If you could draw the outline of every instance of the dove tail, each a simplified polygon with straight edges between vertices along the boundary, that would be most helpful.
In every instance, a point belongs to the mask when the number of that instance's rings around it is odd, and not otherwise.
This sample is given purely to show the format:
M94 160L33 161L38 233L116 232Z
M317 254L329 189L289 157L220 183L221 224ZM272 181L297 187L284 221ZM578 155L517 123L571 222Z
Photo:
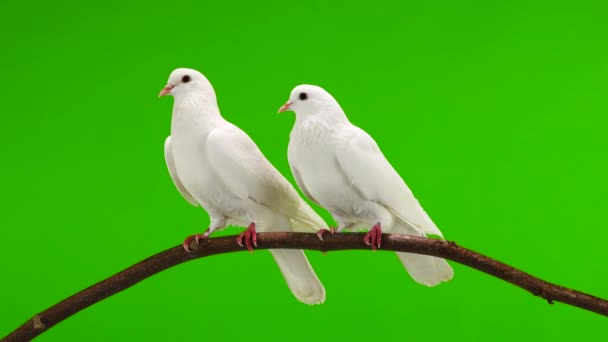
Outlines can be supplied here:
M443 259L431 256L409 253L396 253L402 263L411 277L417 282L430 287L438 285L442 282L446 282L452 279L454 274L453 270L447 262Z
M447 282L453 278L454 272L450 265L444 259L436 257L425 255L410 253L401 253L396 253L404 267L412 278L417 282L430 287L438 285L442 282ZM421 231L410 226L407 222L401 221L397 221L393 229L393 233L421 236L426 236ZM438 233L440 230L436 229Z
M315 273L302 250L280 249L274 249L270 251L279 267L289 287L296 298L300 301L306 304L320 304L324 302L326 297L325 289Z

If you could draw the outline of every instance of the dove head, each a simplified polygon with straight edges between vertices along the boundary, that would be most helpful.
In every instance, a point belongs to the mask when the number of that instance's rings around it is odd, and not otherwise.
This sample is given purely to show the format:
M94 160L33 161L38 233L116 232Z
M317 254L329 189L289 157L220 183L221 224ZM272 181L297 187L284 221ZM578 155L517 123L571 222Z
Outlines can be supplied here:
M215 100L215 93L213 88L210 83L204 75L196 70L184 68L177 68L170 75L167 84L160 92L159 96L171 95L178 99L194 94L201 95Z
M287 111L293 111L298 118L303 118L321 115L334 118L341 118L345 116L340 106L333 96L319 86L309 85L298 85L291 92L289 100L279 109L279 113Z

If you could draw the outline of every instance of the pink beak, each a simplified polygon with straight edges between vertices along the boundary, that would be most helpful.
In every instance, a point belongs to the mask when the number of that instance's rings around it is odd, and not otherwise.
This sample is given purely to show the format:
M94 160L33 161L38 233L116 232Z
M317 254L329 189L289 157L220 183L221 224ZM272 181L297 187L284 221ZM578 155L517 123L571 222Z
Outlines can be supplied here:
M170 94L171 90L175 87L172 85L166 85L161 91L159 94L159 98L160 97Z
M286 103L282 106L279 108L278 113L283 113L281 112L289 111L292 104L291 102L288 102Z

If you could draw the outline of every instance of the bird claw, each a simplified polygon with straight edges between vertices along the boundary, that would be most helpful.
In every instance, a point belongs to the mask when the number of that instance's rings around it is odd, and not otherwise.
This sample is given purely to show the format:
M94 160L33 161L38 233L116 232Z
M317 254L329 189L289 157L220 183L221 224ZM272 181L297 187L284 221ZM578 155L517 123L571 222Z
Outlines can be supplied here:
M336 231L335 231L334 227L330 227L329 229L321 229L317 231L317 234L318 238L322 241L324 241L323 236L323 234L328 233L332 234L331 235L335 234Z
M237 236L237 242L239 246L244 247L246 246L249 252L253 254L253 246L257 248L257 235L255 227L255 223L251 223L246 230ZM245 240L245 244L243 244L243 239Z
M372 249L372 250L376 251L375 250L381 247L382 235L380 224L381 223L376 223L372 228L364 237L364 243L367 245L371 245Z
M198 246L200 240L203 238L207 238L208 236L208 234L206 233L204 234L196 234L188 236L184 241L182 245L185 251L190 252L189 245L192 240L196 240L195 241Z

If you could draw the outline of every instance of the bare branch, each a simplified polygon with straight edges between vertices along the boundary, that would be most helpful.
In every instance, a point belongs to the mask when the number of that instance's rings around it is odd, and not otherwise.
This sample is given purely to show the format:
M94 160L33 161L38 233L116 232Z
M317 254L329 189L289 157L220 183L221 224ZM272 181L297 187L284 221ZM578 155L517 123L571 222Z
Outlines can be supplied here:
M36 315L3 339L1 341L26 341L34 338L68 317L153 275L176 265L202 257L246 250L237 245L235 235L225 237L201 240L199 246L193 242L190 246L192 253L185 252L181 246L174 247L146 259L66 299ZM441 240L402 235L383 234L382 250L416 253L435 256L452 260L509 282L547 300L551 305L555 300L604 315L608 317L608 301L584 293L547 282L493 259L450 242ZM370 248L363 243L363 234L355 233L348 234L324 235L324 241L320 241L316 234L277 232L277 233L258 233L258 249L303 249L323 251L354 250L366 250Z

